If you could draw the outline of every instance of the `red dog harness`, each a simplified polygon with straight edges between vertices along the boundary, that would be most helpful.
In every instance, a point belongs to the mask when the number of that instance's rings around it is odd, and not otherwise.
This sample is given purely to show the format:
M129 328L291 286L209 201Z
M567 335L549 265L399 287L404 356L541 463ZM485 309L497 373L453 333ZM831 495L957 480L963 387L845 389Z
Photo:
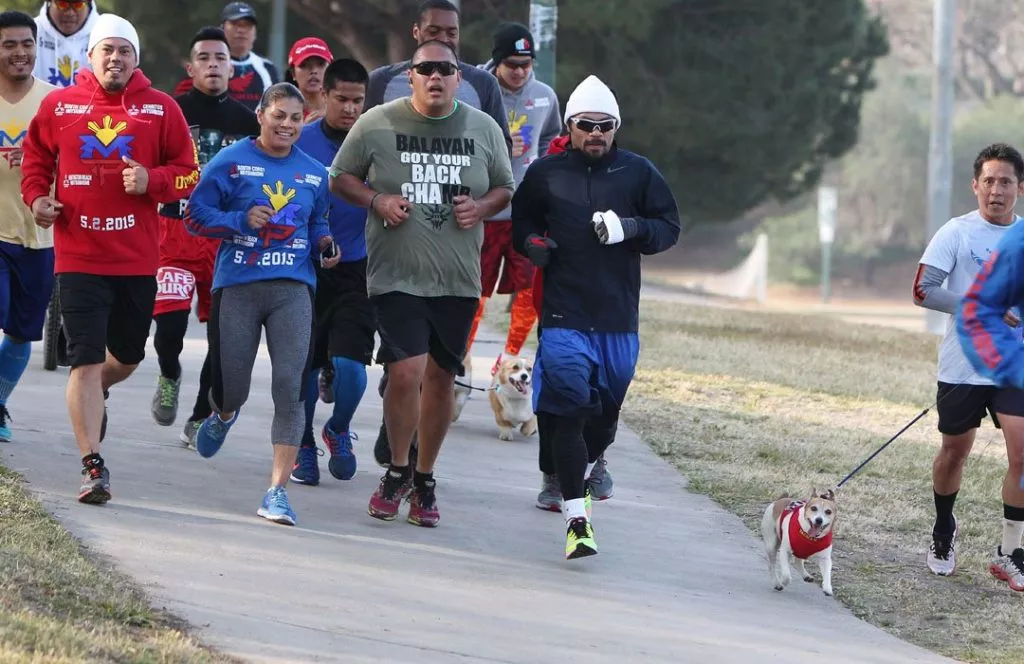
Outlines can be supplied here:
M805 560L811 556L828 548L832 543L832 534L831 530L824 536L817 538L813 538L801 528L799 520L799 512L806 506L806 501L792 501L782 513L779 524L780 533L787 515L792 515L788 527L790 544L794 558Z

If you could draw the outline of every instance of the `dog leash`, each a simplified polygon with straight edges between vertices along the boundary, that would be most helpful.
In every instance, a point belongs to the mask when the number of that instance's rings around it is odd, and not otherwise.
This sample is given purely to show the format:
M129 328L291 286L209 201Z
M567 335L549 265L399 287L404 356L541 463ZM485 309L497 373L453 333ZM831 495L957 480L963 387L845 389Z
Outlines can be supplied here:
M475 391L488 392L497 390L499 386L491 386L484 388L476 387L470 384L464 383L457 379L453 382L457 385Z
M936 408L939 404L963 385L965 383L958 383L941 397L931 406L923 410L895 434L855 468L834 487L836 491L857 474L871 461L892 443L927 414L932 408Z

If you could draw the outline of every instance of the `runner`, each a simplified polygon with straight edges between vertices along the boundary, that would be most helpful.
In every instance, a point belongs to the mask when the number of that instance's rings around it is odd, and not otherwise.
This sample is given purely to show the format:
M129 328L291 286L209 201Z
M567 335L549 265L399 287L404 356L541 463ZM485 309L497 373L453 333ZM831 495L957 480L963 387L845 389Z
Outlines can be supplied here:
M565 112L572 148L564 153L543 158L529 168L512 201L513 245L536 265L544 269L541 337L534 369L534 406L543 435L550 435L564 504L567 560L598 553L590 518L586 480L594 464L614 439L618 418L638 358L638 312L641 256L665 251L677 243L680 227L678 210L670 189L659 171L645 158L618 148L614 141L621 122L617 100L611 90L595 76L588 76L570 95ZM566 192L590 192L587 200ZM590 423L593 434L584 438L584 427Z
M252 51L257 35L257 17L252 7L244 2L231 2L222 9L220 26L224 31L229 44L233 74L229 81L229 95L254 112L264 91L273 84L281 81L281 75L273 62ZM186 77L178 85L174 91L174 95L180 95L188 91L192 85L192 78Z
M459 102L480 110L492 117L501 129L510 155L512 150L512 141L498 84L494 77L474 66L460 60L458 64L461 76L456 93ZM433 40L444 42L458 54L460 41L460 10L448 0L425 0L419 5L415 22L412 27L412 37L418 45ZM411 60L381 67L370 73L365 110L369 110L384 103L411 95L411 82L408 76ZM387 429L382 419L374 450L375 459L380 466L387 467L390 461L391 453ZM384 365L384 372L378 387L379 394L383 397L388 377L388 366ZM457 375L466 375L466 380L471 381L471 366L466 371L461 365ZM417 441L414 433L412 453L415 458L417 447Z
M494 75L499 83L513 141L512 164L517 186L529 165L547 152L551 141L558 136L561 128L559 102L554 89L536 78L533 71L535 54L533 36L525 26L517 23L508 23L500 26L495 34L491 60L480 67ZM482 295L470 335L467 352L471 349L488 300L495 291L513 296L510 324L503 352L499 353L491 372L493 377L504 355L518 356L538 317L533 305L531 288L535 269L527 259L514 250L511 241L511 208L507 207L485 223L484 243L482 249ZM470 395L470 389L456 386L456 403L454 416L456 420Z
M1024 490L1019 486L1024 460L1024 392L1017 376L1008 372L1021 344L1019 301L1012 296L1020 286L1006 280L1017 272L1008 262L1015 260L1018 254L1020 218L1013 210L1024 183L1024 159L1015 148L997 143L981 150L974 163L972 186L978 201L978 209L947 222L935 233L922 256L913 287L913 298L916 305L952 314L962 309L961 333L958 339L955 316L950 318L939 351L937 372L938 422L942 443L933 463L932 480L936 517L926 561L931 572L948 577L957 567L956 542L960 524L952 512L960 489L963 470L982 420L990 414L996 427L1001 428L1007 449L1008 467L1002 486L1003 517L1002 539L990 566L991 572L1015 590L1024 591L1024 549L1020 548L1024 524ZM1005 301L1010 302L1000 310L998 327L992 321L992 309ZM998 255L994 265L986 263Z
M319 483L318 453L312 427L318 396L326 403L333 403L333 412L320 433L330 454L328 469L336 479L347 480L354 476L357 464L351 441L356 438L349 425L367 386L366 365L371 364L375 340L374 313L367 296L367 253L365 235L367 210L349 204L335 195L331 196L330 229L340 249L341 262L332 269L318 269L315 304L316 332L312 367L306 384L305 429L296 464L291 473L292 481L313 486ZM355 60L339 59L329 64L324 75L324 86L327 96L325 116L304 128L296 146L327 166L332 163L347 135L362 112L368 76L365 68Z
M99 504L110 500L109 472L100 453L107 417L104 401L112 386L127 379L143 359L153 313L159 257L159 224L157 204L174 202L188 195L199 177L195 148L181 110L170 96L154 89L137 64L140 53L137 31L127 20L113 14L103 14L96 22L89 39L89 59L92 71L81 70L74 86L53 91L45 98L30 125L24 145L22 199L30 207L37 224L44 228L54 227L55 261L61 314L68 341L67 351L71 366L67 392L69 414L82 459L84 480L78 497L81 502Z
M38 29L37 48L37 57L34 69L34 75L52 85L61 88L74 84L76 72L88 66L88 55L89 35L100 15L92 0L46 0L35 20Z
M186 210L188 229L198 235L222 239L216 262L210 322L208 328L212 373L211 403L215 412L204 421L196 436L197 452L208 459L219 451L249 394L252 371L264 328L272 369L272 392L274 415L270 436L273 447L273 463L270 486L257 513L266 519L291 526L297 521L285 491L303 429L304 378L309 369L313 329L314 249L328 269L339 261L327 222L329 204L328 189L323 165L293 147L302 129L303 98L299 90L287 82L268 87L257 113L261 129L258 138L238 142L220 151L207 165Z
M308 37L296 41L290 49L285 80L295 85L304 96L304 121L309 123L323 116L326 100L324 81L324 72L329 63L333 60L333 55L325 42L317 38Z
M44 321L54 282L53 274L54 258L52 229L38 227L34 222L31 211L22 201L20 195L22 144L28 127L45 96L56 88L31 74L36 63L38 28L30 15L16 11L0 12L0 324L5 332L0 348L0 442L8 442L13 438L7 422L10 418L7 404L29 362L32 342L42 339Z
M484 234L480 221L506 206L515 182L500 127L485 114L455 99L461 76L454 50L447 43L430 41L417 47L408 76L414 94L367 111L349 133L332 167L332 188L349 203L370 208L367 227L368 289L382 343L376 361L389 364L390 377L384 393L385 420L394 445L390 464L368 506L369 515L385 520L394 520L404 496L410 495L409 521L420 526L435 527L439 521L433 470L450 423L454 377L462 365L468 335L480 293L480 245ZM419 451L414 473L408 459L411 442L415 430L419 431Z
M157 275L158 288L154 313L156 325L154 343L160 370L151 410L154 420L162 426L173 426L177 415L182 372L180 360L193 297L197 300L196 314L203 324L209 319L214 262L220 241L191 235L185 228L182 221L187 199L160 206L161 239L160 266ZM220 28L206 26L193 37L190 47L190 61L186 68L194 84L188 92L175 98L188 123L197 146L201 168L223 147L243 137L257 135L260 129L254 113L228 95L227 88L232 69L226 36ZM180 439L184 445L194 448L195 435L202 421L212 413L209 404L210 372L208 352L201 371L194 411L186 423Z

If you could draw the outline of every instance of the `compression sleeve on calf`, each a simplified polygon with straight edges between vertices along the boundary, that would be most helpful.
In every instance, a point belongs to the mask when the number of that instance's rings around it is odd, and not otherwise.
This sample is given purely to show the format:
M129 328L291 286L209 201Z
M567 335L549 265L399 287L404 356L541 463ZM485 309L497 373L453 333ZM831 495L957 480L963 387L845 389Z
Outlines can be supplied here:
M954 314L963 296L941 286L949 273L936 267L920 263L913 289L913 297L915 304L925 308L950 314Z

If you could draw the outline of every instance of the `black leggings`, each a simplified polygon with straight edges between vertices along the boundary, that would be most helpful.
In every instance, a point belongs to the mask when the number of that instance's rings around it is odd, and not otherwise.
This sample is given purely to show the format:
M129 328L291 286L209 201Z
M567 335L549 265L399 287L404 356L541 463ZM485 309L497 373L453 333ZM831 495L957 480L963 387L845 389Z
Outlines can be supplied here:
M183 342L187 330L189 315L189 311L176 311L155 316L156 330L154 337L154 346L156 350L161 373L164 377L174 380L180 379L181 374L180 355L183 349ZM208 350L200 374L200 382L193 413L188 421L199 421L207 418L213 412L209 402L209 393L211 385L210 355Z
M544 412L538 412L539 464L541 471L548 474L557 473L564 500L583 498L586 468L588 464L596 461L613 442L617 431L618 412L599 415L590 418L564 417Z

